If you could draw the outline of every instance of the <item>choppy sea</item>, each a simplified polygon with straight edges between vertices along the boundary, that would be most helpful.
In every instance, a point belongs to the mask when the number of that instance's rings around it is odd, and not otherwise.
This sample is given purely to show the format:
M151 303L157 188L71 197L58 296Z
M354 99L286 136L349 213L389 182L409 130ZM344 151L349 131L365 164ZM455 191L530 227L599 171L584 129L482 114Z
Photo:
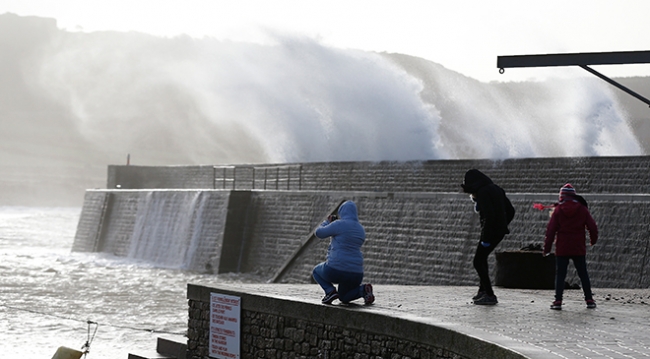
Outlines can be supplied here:
M89 342L90 348L86 357L90 359L127 359L129 353L154 352L158 336L185 342L188 314L186 291L188 282L201 284L255 281L237 276L219 276L195 273L175 269L157 268L155 263L141 262L104 253L71 253L81 208L0 207L0 349L1 357L6 359L39 358L51 359L59 346L80 350Z

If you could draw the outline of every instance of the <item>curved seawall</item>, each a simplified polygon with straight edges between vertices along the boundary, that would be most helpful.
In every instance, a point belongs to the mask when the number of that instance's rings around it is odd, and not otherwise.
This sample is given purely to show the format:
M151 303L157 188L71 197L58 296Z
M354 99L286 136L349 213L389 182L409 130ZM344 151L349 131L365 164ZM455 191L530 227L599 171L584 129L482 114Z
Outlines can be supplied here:
M482 339L486 335L482 331L450 322L445 322L425 314L394 311L385 306L366 307L357 305L322 305L309 296L318 296L320 291L317 286L273 285L250 285L209 287L189 284L187 298L189 302L188 358L208 358L211 340L210 326L211 310L211 294L230 295L240 299L241 308L240 345L242 358L383 358L406 359L470 359L477 358L506 359L543 358L547 352L527 343L521 343L506 337Z
M491 175L508 193L517 211L510 233L497 251L517 250L528 245L542 242L549 214L532 208L533 202L552 203L557 199L557 188L570 181L587 200L600 229L600 243L589 250L588 259L593 285L597 287L624 288L645 288L650 286L650 252L648 245L650 202L648 194L634 191L648 187L647 157L559 159L555 168L552 159L534 159L501 161L433 161L422 163L336 163L313 165L324 171L321 177L346 172L349 183L354 178L367 183L374 173L376 187L387 187L392 183L402 183L400 192L329 190L129 189L87 190L73 251L100 251L152 261L158 265L207 272L251 272L279 282L310 283L311 268L324 259L327 242L311 239L311 231L344 199L354 199L359 207L359 217L369 236L364 248L368 280L380 284L429 285L469 285L475 282L475 274L470 264L479 229L478 219L465 193L409 191L409 184L421 191L425 179L432 182L431 188L457 188L467 167L478 168ZM195 179L198 169L157 167L149 168L122 166L119 171L129 172L130 177L148 178L151 173L174 172L178 188L184 186L184 173ZM302 167L302 185L306 187L317 174ZM562 167L593 164L581 174ZM277 174L285 168L274 171L264 168L274 176L263 178L267 184L281 177ZM500 182L513 183L511 187L536 190L529 192L516 192ZM327 182L346 187L345 180ZM152 181L142 179L144 188ZM503 173L509 173L508 182L502 177ZM167 175L165 181L169 182L173 176ZM237 172L233 165L228 171Z

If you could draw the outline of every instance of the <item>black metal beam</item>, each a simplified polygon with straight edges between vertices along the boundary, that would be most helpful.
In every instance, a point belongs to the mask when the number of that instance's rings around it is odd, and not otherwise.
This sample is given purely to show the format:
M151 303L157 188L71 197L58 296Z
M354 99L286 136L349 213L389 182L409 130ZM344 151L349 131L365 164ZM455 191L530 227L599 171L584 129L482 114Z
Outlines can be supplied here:
M501 56L497 56L497 67L500 73L504 73L504 68L539 67L568 66L578 66L645 103L650 106L650 100L640 95L619 83L588 67L590 65L640 64L650 63L650 51L627 51L625 52L581 53L555 54L527 55Z
M554 54L529 55L497 56L497 68L502 69L509 68L532 67L572 66L591 65L637 64L650 63L650 51L627 51L625 52L582 53Z
M580 67L614 86L634 97L645 103L650 106L650 100L649 100L633 91L619 83L613 80L594 70L585 65L580 65Z

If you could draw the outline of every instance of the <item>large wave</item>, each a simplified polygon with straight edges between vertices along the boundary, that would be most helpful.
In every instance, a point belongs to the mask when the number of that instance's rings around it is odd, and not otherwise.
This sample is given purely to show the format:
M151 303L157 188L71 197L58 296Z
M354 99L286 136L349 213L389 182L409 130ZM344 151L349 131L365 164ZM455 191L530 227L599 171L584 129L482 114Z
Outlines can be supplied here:
M162 38L136 33L103 32L86 34L61 31L49 47L36 81L51 97L71 111L81 134L95 145L108 150L154 158L174 153L177 157L193 163L241 163L335 161L425 160L431 159L630 155L640 154L641 149L608 85L590 78L519 84L483 83L448 70L430 61L402 56L328 47L313 39L276 36L277 44L269 46L185 37Z

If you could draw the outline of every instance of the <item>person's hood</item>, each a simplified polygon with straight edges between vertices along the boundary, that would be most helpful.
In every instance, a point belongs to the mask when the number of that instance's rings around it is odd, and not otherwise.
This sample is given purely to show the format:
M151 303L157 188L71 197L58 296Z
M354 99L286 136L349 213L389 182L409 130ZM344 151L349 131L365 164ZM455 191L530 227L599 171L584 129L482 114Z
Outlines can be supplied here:
M476 169L469 169L465 174L464 180L461 186L465 193L475 193L481 188L485 186L494 183L488 176Z
M338 212L340 219L346 219L351 220L358 221L358 214L357 207L355 203L351 201L346 201L339 207Z

